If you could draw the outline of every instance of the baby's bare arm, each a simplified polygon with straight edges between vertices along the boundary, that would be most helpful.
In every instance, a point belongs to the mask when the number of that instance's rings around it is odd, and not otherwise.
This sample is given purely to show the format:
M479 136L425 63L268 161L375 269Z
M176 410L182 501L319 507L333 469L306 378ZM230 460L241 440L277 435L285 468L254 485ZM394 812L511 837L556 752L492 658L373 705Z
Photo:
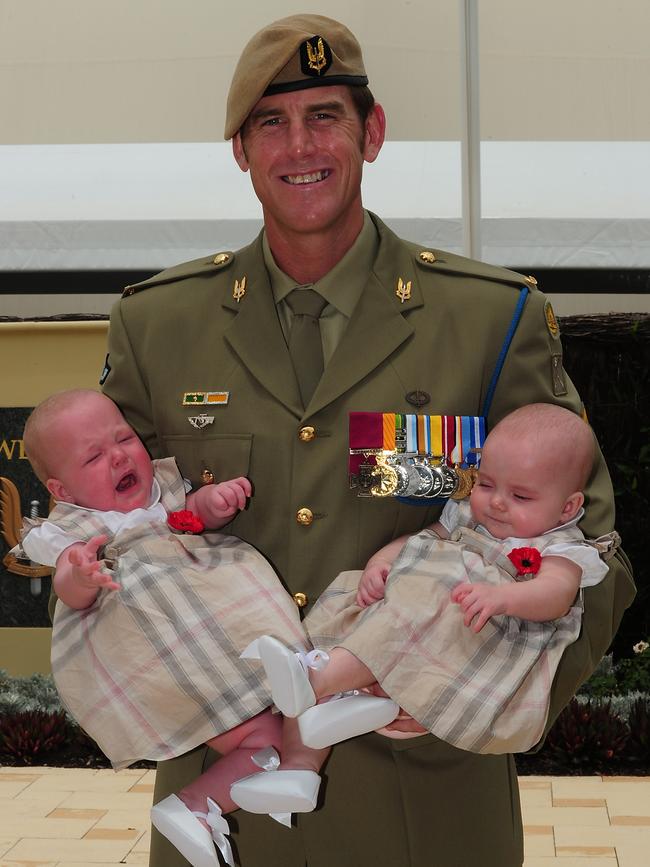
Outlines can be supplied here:
M97 559L97 551L107 542L107 535L94 536L88 543L76 543L65 549L58 558L53 579L53 588L57 596L69 607L80 610L88 607L95 601L100 589L119 590L121 586L114 581L112 575L107 571L105 562Z
M229 522L236 513L244 508L248 499L252 494L252 487L250 482L245 476L216 484L206 485L196 491L189 494L186 500L187 508L195 513L208 529L219 529Z
M361 608L378 601L384 597L384 586L389 573L395 560L410 537L409 535L404 535L393 540L371 557L366 565L360 580L356 602ZM448 538L448 533L438 521L429 528L442 538Z
M484 582L459 584L452 591L450 599L460 605L464 618L464 623L476 632L480 631L491 616L502 614L536 622L553 620L566 614L574 601L580 586L582 571L578 565L566 558L554 556L543 557L539 572L531 580L495 585Z

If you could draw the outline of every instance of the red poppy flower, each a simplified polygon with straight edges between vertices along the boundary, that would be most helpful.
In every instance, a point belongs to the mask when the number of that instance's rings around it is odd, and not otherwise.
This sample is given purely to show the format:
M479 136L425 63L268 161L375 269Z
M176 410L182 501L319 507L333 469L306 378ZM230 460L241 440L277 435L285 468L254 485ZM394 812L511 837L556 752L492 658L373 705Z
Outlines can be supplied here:
M523 547L513 549L507 556L516 568L519 575L536 574L540 568L542 559L539 551L533 547Z
M182 510L173 512L168 515L168 523L171 528L178 531L186 533L195 534L201 533L205 527L201 519L190 510Z

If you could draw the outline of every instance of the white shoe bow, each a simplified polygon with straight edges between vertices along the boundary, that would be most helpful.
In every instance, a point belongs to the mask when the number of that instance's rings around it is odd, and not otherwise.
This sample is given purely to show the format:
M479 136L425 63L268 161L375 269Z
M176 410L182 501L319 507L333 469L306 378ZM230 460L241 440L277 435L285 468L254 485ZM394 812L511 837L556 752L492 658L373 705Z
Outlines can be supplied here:
M264 635L250 644L241 654L242 658L260 659L265 670L273 700L277 708L287 717L296 717L316 703L316 698L307 673L308 669L322 670L329 661L329 655L323 650L315 649L308 651L293 651L272 636Z
M273 747L268 747L254 754L251 759L265 771L245 777L232 784L230 792L232 800L240 807L252 813L266 814L287 827L291 827L291 813L296 812L310 812L315 808L320 784L320 777L316 772L308 770L281 770L279 756Z
M172 794L154 806L151 811L151 817L154 827L173 844L188 862L194 867L220 867L215 848L215 843L229 867L234 867L234 860L230 843L226 836L229 830L228 825L217 803L207 798L208 813L192 812L177 795ZM198 819L205 819L209 826L209 831Z

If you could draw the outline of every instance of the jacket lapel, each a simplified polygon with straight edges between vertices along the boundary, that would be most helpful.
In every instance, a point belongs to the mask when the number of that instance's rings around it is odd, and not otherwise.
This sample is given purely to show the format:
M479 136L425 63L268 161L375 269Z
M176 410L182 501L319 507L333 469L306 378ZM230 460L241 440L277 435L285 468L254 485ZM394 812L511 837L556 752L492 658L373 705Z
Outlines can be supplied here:
M235 260L232 270L232 289L223 300L223 306L237 313L224 333L225 339L255 379L298 418L303 415L302 404L294 371L279 321L268 276L263 259L260 235L253 244L241 250ZM235 280L241 284L242 278L246 278L245 294L238 301L233 297Z
M314 414L347 392L382 363L414 333L404 313L424 305L413 254L379 219L372 215L380 236L380 244L376 261L354 313L337 349L328 364L306 411L303 410L296 378L277 314L269 279L263 260L261 235L250 245L239 252L232 267L232 287L221 303L236 314L224 334L226 340L245 366L259 383L298 418ZM235 280L240 282L246 276L246 292L238 302L233 295ZM409 285L409 297L402 301L397 294L399 280Z
M412 336L414 330L404 314L423 305L423 299L412 254L380 220L372 216L380 235L380 245L375 265L344 335L328 365L308 407L309 415L314 414L349 390L380 365L402 344ZM402 302L396 294L400 278L403 284L409 284L410 297Z

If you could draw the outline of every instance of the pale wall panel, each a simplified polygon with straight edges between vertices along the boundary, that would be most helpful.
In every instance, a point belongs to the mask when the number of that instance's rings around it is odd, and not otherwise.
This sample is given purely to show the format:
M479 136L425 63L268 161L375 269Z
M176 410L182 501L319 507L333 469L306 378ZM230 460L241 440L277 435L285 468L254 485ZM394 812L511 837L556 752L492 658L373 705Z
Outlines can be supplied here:
M177 141L212 141L221 139L227 91L237 58L248 39L264 23L297 11L295 3L278 1L241 5L219 0L82 0L0 0L0 144ZM389 113L389 136L396 139L457 139L459 135L458 92L459 88L457 3L426 0L330 0L326 3L298 3L298 11L323 12L345 22L362 38L369 78Z

